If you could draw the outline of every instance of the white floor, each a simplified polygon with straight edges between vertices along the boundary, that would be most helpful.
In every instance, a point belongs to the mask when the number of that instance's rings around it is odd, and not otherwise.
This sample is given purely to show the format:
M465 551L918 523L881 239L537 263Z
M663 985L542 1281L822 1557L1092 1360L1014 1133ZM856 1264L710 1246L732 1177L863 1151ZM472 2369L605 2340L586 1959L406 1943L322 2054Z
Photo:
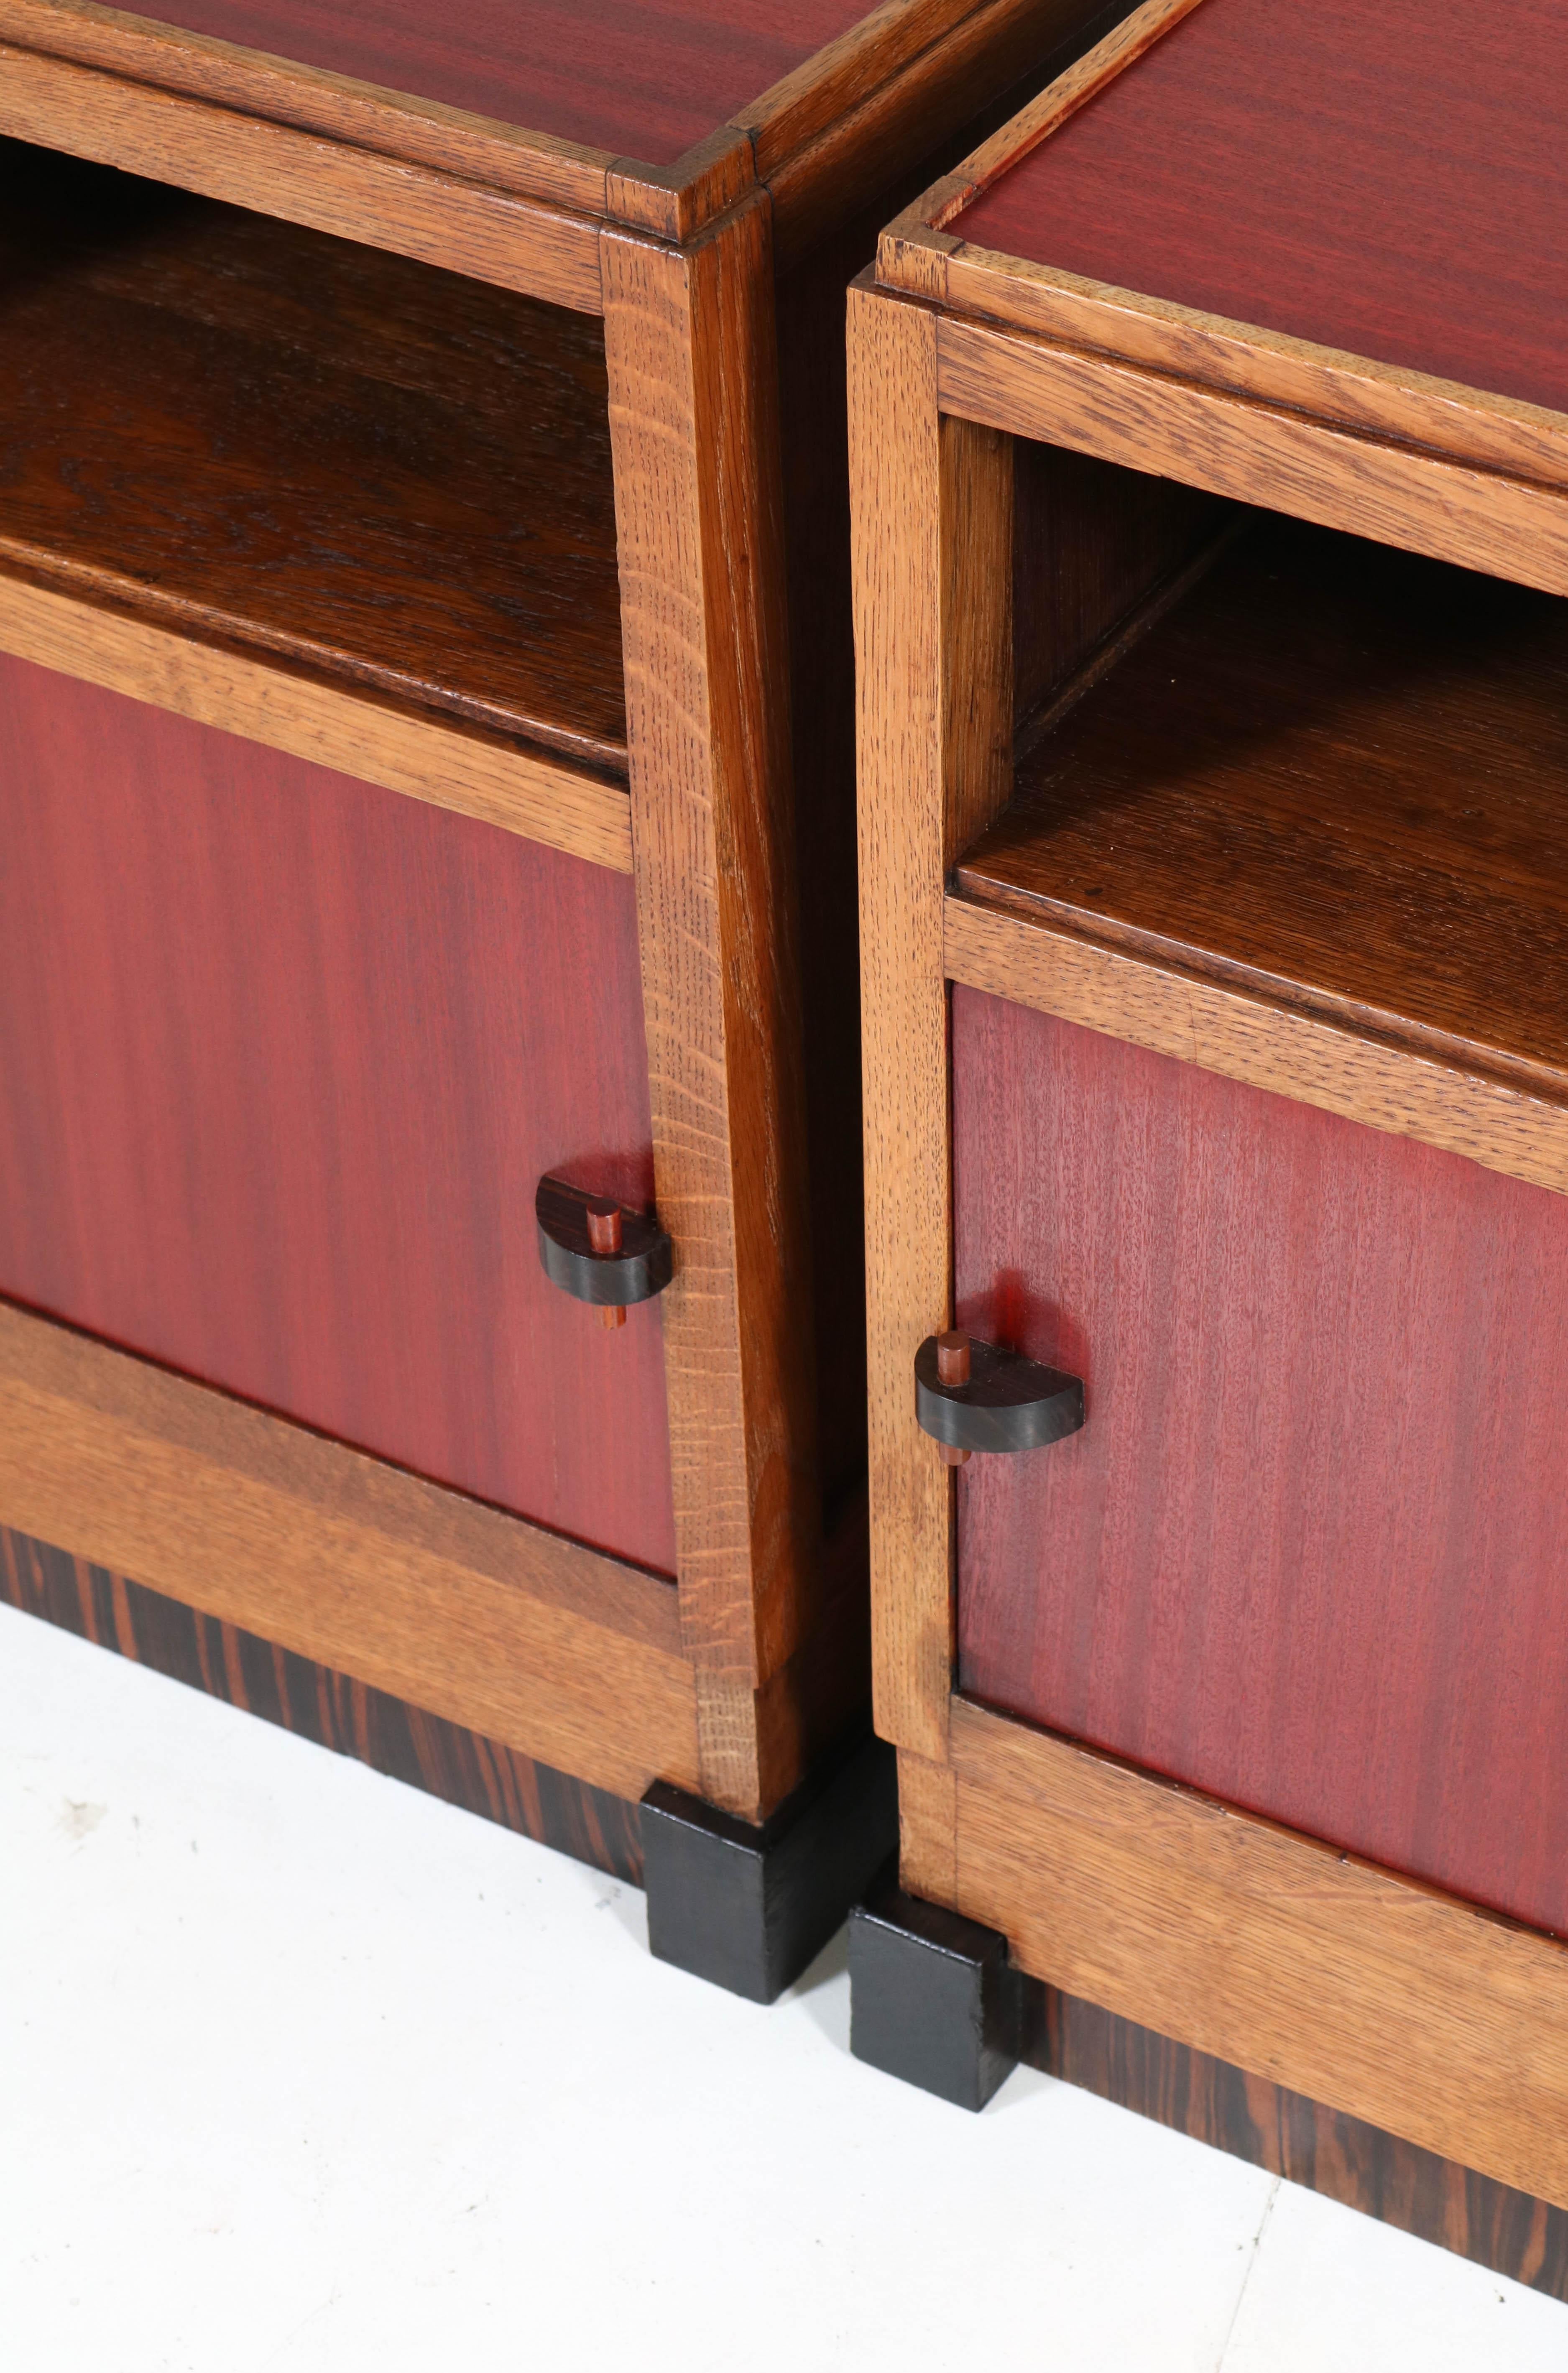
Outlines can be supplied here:
M512 2373L636 2366L641 2373L813 2373L853 2365L911 2373L1021 2367L1082 2373L1565 2373L1568 2309L1025 2070L976 2120L850 2061L842 1939L772 2012L741 2004L647 1958L641 1894L5 1608L0 1608L0 2365L6 2373Z

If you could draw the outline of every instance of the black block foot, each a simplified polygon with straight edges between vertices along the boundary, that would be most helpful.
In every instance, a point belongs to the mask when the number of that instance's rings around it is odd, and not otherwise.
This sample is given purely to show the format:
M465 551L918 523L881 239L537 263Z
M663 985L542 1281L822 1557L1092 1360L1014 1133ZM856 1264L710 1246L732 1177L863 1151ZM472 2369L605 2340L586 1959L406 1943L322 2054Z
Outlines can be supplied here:
M1022 2029L1023 1981L1009 1961L1006 1938L999 1933L902 1891L891 1864L850 1917L851 2052L856 2057L969 2110L981 2110L1018 2063Z
M659 1958L755 2002L771 2003L798 1977L838 1927L897 1840L895 1760L891 1749L870 1738L829 1771L808 1782L759 1827L750 1826L661 1781L649 1789L640 1805L650 1950Z

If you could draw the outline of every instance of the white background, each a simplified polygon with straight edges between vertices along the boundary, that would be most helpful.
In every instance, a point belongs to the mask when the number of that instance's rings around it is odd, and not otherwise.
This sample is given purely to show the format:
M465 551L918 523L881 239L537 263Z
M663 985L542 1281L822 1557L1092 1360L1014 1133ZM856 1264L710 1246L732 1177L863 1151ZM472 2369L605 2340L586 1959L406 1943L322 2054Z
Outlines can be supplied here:
M648 1959L640 1893L0 1607L0 2366L6 2373L566 2373L626 2366L648 2373L809 2373L861 2366L905 2373L1566 2373L1568 2309L1028 2070L976 2119L851 2062L842 1937L782 2004L764 2012Z

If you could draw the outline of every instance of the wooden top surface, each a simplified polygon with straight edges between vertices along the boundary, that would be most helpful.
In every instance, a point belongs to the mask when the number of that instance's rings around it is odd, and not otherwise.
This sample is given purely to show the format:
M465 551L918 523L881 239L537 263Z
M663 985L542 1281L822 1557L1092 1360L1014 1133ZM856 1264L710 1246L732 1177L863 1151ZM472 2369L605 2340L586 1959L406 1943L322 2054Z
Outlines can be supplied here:
M957 869L962 892L1276 997L1560 1093L1568 1085L1568 602L1296 522L1261 518L1020 763L1015 802Z
M417 0L172 0L147 14L160 23L599 150L666 166L868 13L859 0L451 0L443 7Z
M1494 0L1483 9L1445 0L1205 1L946 226L965 241L1127 290L1521 401L1568 412L1568 17L1557 0Z

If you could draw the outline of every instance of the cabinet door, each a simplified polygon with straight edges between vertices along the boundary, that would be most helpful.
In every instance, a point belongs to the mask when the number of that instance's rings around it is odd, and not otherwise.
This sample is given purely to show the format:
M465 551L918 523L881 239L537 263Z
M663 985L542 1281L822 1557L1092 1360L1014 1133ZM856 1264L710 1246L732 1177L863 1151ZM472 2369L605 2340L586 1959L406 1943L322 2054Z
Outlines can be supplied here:
M0 672L0 1292L441 1481L662 1572L675 1564L659 1306L634 1306L614 1332L542 1275L532 1213L537 1179L549 1171L637 1207L652 1203L652 1156L632 880L480 822L382 790L29 664L5 659Z
M1084 1431L1044 1451L972 1460L958 1481L960 1683L972 1695L1389 1865L1551 1929L1568 1928L1568 1794L1559 1783L1568 1712L1568 1200L1459 1159L961 988L953 1011L957 1321L1083 1377L1088 1399Z

